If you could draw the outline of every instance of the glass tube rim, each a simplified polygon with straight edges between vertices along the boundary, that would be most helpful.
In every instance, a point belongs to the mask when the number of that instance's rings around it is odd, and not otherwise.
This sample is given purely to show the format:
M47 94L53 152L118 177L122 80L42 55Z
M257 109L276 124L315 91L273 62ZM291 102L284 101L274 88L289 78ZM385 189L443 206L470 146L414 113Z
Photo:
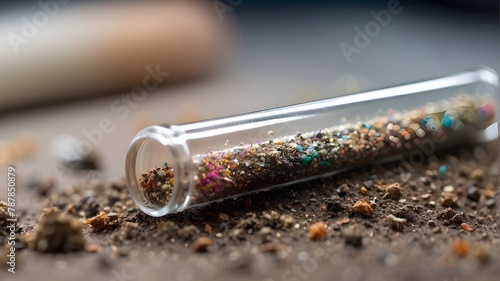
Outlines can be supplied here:
M131 142L126 158L126 180L130 195L133 200L140 209L147 214L154 217L160 217L169 214L181 211L189 204L190 195L194 187L193 176L193 171L190 166L192 165L190 161L191 157L186 140L183 138L184 134L177 126L161 125L153 125L145 128L138 133ZM141 194L137 180L137 169L136 165L140 148L144 145L146 141L154 141L160 143L168 155L172 155L171 161L174 171L174 184L172 196L163 207L156 208L152 208L146 205L147 200Z

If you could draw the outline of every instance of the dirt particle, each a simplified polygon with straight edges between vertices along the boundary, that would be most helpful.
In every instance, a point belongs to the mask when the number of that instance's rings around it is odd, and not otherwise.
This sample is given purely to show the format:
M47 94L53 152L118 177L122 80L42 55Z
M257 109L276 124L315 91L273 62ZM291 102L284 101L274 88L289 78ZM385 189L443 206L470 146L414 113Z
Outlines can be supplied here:
M469 174L469 178L473 180L479 181L483 180L485 172L481 169L475 169Z
M477 258L481 263L485 263L489 261L490 259L490 247L484 244L476 244L471 250L471 255Z
M194 225L190 225L184 227L179 230L178 231L178 236L186 241L193 239L193 237L199 233L199 229L195 226Z
M399 218L391 214L387 216L386 219L389 223L389 224L392 229L400 231L403 230L405 223L406 225L407 219L403 218Z
M473 230L471 226L470 226L466 223L461 223L461 225L460 226L463 231L468 232L472 232Z
M364 187L369 190L370 189L372 188L374 184L372 180L367 180L369 181L364 181L363 184Z
M489 189L485 189L483 192L484 196L487 198L494 198L495 196L495 191Z
M371 205L367 202L365 200L361 199L362 200L357 201L353 206L354 211L362 215L363 216L368 217L372 215L373 214L373 210Z
M453 209L449 208L448 208L444 210L438 215L438 218L442 219L446 219L447 220L451 219L457 214Z
M360 189L360 193L364 195L366 195L368 193L368 189L367 191L366 187L362 186Z
M100 212L95 216L86 220L86 223L90 225L94 231L100 231L109 228L111 224L111 219L106 212Z
M495 199L487 199L489 200L485 201L485 206L488 208L492 209L496 204L496 203Z
M228 221L229 220L229 216L228 215L224 213L220 213L219 215L219 219L224 222Z
M444 187L443 186L443 191L447 193L453 193L455 189L454 188L452 185L448 185Z
M441 195L441 205L444 207L450 207L454 208L459 206L458 203L458 199L455 195L451 193L443 192Z
M101 247L97 244L91 244L86 247L86 251L90 253L96 253L101 251Z
M336 190L339 195L344 195L349 192L349 186L347 184L343 184L341 185L336 189L338 190Z
M382 198L384 199L388 198L389 199L399 200L402 196L402 193L400 184L397 182L387 185L386 185L383 187L386 193L384 194Z
M350 220L349 218L344 218L344 219L336 221L335 224L340 226L346 224L347 224L351 221Z
M280 218L281 223L282 227L282 229L288 229L293 227L294 223L294 218L292 216L288 215L281 215Z
M194 252L207 252L208 248L212 243L212 241L210 238L206 237L200 237L194 241L192 245L192 248Z
M309 235L309 239L314 240L318 240L323 239L326 235L327 228L325 223L323 222L318 222L310 226Z
M211 234L212 230L212 228L209 224L205 223L204 226L204 231L209 234Z
M467 198L472 201L477 202L481 199L480 198L481 195L479 191L479 188L475 186L472 186L467 189Z
M357 225L353 225L348 227L342 231L342 235L344 239L345 244L348 245L355 247L361 247L362 245L362 232L359 226Z
M462 240L457 240L451 243L451 248L454 253L458 256L463 257L467 256L469 253L469 245L466 241Z
M427 193L423 194L419 197L424 200L428 200L431 196L431 194Z
M263 212L261 217L262 221L265 226L269 226L273 228L278 228L280 225L281 224L280 215L278 212L274 211L269 211L271 212Z
M156 229L153 234L153 238L157 241L161 243L163 243L175 237L176 237L177 233L179 229L178 225L171 221L161 221L156 225Z
M80 251L84 249L86 241L82 231L82 224L79 220L55 211L51 211L50 213L46 213L39 222L33 236L29 238L28 245L35 250L41 252L53 253L64 252Z

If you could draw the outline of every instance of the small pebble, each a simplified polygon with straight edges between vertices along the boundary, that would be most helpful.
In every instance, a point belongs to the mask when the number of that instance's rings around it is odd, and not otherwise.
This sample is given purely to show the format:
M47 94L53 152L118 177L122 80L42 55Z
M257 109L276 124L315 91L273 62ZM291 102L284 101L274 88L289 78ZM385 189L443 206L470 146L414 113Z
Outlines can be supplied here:
M448 185L444 187L443 190L445 192L450 193L454 192L454 187L452 185Z
M455 195L451 193L443 192L441 195L441 205L444 207L458 207L458 199Z
M348 227L343 231L342 232L342 236L344 237L344 241L346 245L350 245L356 247L361 247L362 245L362 232L358 225L353 225L349 227Z
M396 230L402 230L407 221L407 219L401 218L399 218L391 214L387 216L386 219L391 227L392 228Z
M481 181L483 178L485 173L484 172L482 169L475 169L470 173L469 178L477 181Z
M485 206L491 209L496 205L496 203L495 199L487 199L489 200L485 201Z
M373 214L373 210L370 204L364 200L362 199L358 201L353 205L353 207L354 211L366 217L368 217L372 215Z
M224 221L224 222L229 220L229 216L228 215L224 213L220 213L219 215L219 219L222 221Z
M466 231L467 232L471 232L473 231L472 227L471 227L466 223L462 223L460 226L462 230Z
M402 194L401 187L399 183L398 182L387 185L385 185L384 188L386 192L382 198L384 199L387 198L391 199L398 200L401 198Z
M455 240L451 245L452 250L457 256L464 257L468 255L469 251L469 245L466 241L462 240Z
M91 253L95 253L100 252L101 249L99 245L95 244L91 244L86 247L87 252Z
M312 225L311 226L309 232L309 239L314 240L318 240L323 239L326 235L327 228L325 223L321 222L318 222Z
M481 195L479 191L479 188L475 186L472 186L467 189L467 198L472 201L477 202L481 199L480 198Z
M374 184L372 180L367 180L369 181L364 181L363 184L364 187L366 187L366 189L370 189L372 188Z
M422 194L420 197L422 198L420 199L426 200L430 198L431 196L431 194L427 193L426 194Z
M193 242L192 247L192 248L194 252L206 252L208 248L212 243L212 241L210 238L206 237L200 237Z
M349 193L349 188L347 184L342 184L342 185L338 187L337 192L339 195L343 195L347 193L348 191Z
M483 192L484 196L487 198L491 198L495 197L495 191L489 189L485 189Z

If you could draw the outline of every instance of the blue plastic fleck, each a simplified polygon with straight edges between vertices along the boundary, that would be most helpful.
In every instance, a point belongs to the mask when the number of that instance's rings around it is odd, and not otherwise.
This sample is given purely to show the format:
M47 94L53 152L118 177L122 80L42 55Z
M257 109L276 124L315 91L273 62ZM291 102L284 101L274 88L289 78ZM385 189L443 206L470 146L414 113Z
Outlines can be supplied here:
M445 165L443 165L439 167L438 172L439 175L443 175L447 170L447 166Z
M165 161L163 165L165 167L169 166L168 165L167 161Z
M444 116L441 123L442 123L443 127L447 128L451 127L453 121L450 117L446 116Z
M306 155L301 161L301 163L300 161L301 166L307 166L309 162L310 162L312 158L311 157Z
M264 167L266 165L263 163L259 163L260 168L261 167Z
M294 148L298 151L302 151L303 150L301 146L298 145Z
M319 164L319 166L331 166L331 164L327 161L320 161Z
M366 128L366 129L370 130L370 128L371 128L369 124L365 123L362 123L362 127Z

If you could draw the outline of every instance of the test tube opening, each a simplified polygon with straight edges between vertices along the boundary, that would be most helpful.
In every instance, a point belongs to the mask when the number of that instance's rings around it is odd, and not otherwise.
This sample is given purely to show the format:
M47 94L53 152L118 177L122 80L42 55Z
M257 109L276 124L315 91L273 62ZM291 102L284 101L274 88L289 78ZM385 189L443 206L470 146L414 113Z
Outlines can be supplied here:
M138 133L130 145L129 153L127 155L126 164L128 172L126 178L130 194L132 198L142 211L152 216L157 217L182 210L184 205L188 203L189 199L188 193L192 184L189 177L190 169L188 169L190 156L186 145L182 138L182 133L169 126L152 126L145 129ZM151 163L158 163L156 167L151 167Z

